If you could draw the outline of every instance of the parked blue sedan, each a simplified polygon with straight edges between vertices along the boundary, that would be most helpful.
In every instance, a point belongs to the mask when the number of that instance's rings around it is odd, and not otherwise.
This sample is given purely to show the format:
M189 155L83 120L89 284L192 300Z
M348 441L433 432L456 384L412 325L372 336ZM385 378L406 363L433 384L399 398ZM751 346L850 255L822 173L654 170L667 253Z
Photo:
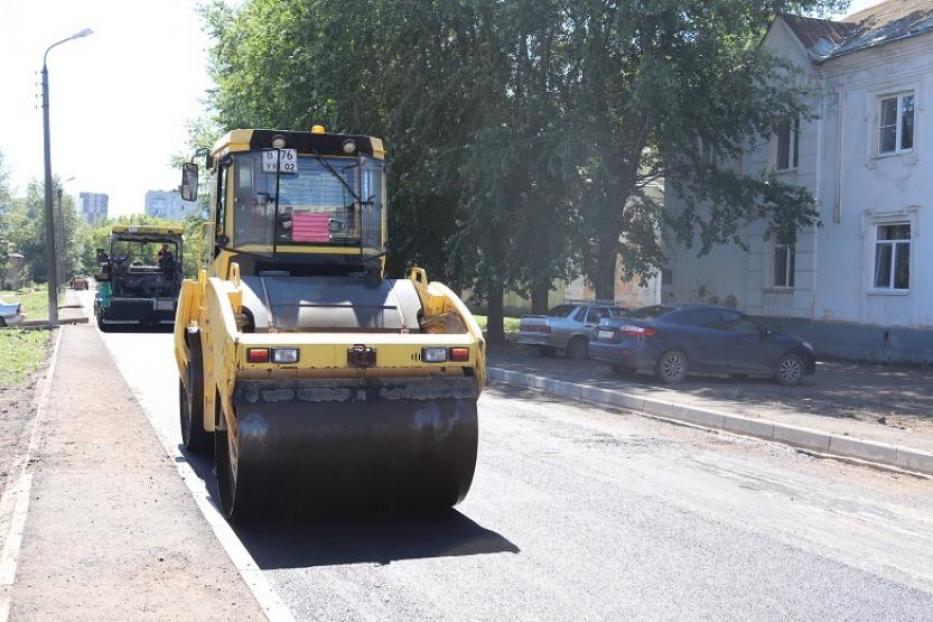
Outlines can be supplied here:
M788 335L774 332L744 314L729 308L703 305L657 305L631 311L621 317L603 319L591 336L589 351L591 359L607 363L618 373L630 374L640 371L653 371L664 383L673 384L680 382L690 373L719 373L737 376L758 375L772 377L782 385L798 385L804 376L815 373L816 356L811 344Z

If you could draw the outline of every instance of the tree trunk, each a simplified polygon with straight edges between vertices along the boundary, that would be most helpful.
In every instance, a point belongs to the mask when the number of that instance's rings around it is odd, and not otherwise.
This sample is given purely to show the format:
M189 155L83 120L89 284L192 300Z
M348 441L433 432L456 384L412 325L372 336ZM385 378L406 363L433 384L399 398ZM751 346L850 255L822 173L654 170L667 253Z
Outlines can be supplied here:
M545 314L548 309L548 301L550 289L550 282L544 282L542 283L536 283L532 286L531 295L532 314L541 315Z
M615 281L619 232L610 230L600 237L598 241L597 266L597 273L593 283L597 300L615 300Z
M640 164L640 157L635 157L633 163L629 164L623 156L611 160L618 163L610 167L610 170L618 171L617 176L609 181L606 196L617 198L617 211L604 213L600 219L600 234L597 241L597 273L593 283L597 299L602 300L615 300L616 270L620 240L624 226L623 215L629 198L633 192L635 180L635 172ZM640 153L642 147L638 147L633 153Z
M505 341L503 303L504 305L504 292L502 286L493 286L488 293L487 304L487 340L491 343L501 343Z

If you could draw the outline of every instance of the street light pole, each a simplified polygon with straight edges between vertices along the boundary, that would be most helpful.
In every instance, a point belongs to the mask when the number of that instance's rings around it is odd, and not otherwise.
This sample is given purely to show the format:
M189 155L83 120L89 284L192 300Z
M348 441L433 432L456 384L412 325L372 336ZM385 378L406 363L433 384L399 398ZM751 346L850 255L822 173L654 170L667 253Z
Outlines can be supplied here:
M58 324L58 284L55 245L55 226L50 148L49 99L49 87L47 63L48 53L55 47L72 40L90 35L92 31L86 28L71 36L55 43L48 47L43 55L42 78L42 95L44 142L45 196L46 244L48 256L48 307L49 323L54 326Z

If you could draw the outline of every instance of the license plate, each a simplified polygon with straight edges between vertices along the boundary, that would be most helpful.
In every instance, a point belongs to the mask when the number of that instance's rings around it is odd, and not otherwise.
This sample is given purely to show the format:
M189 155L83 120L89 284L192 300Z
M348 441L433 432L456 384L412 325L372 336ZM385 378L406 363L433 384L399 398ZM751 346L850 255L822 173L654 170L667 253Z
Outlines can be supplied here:
M155 310L172 310L174 307L174 301L170 299L161 300L163 299L159 299L155 301Z
M264 173L275 173L277 168L282 173L287 173L292 174L297 173L297 166L298 162L296 149L281 149L277 150L267 150L263 152L262 167Z
M598 332L598 338L603 339L612 339L614 335L614 331L600 330Z

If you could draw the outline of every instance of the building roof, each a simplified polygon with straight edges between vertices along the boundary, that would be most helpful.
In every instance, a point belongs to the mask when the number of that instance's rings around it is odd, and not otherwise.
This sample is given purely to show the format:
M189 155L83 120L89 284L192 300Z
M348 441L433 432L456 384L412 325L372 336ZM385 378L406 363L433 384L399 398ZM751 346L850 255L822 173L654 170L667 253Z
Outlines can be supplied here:
M844 22L798 16L789 14L783 16L784 20L807 50L819 44L821 40L825 40L835 45L842 45L858 28L855 24Z
M786 14L781 17L811 56L818 63L850 53L933 31L933 3L929 0L886 0L878 4L837 21L804 17Z

